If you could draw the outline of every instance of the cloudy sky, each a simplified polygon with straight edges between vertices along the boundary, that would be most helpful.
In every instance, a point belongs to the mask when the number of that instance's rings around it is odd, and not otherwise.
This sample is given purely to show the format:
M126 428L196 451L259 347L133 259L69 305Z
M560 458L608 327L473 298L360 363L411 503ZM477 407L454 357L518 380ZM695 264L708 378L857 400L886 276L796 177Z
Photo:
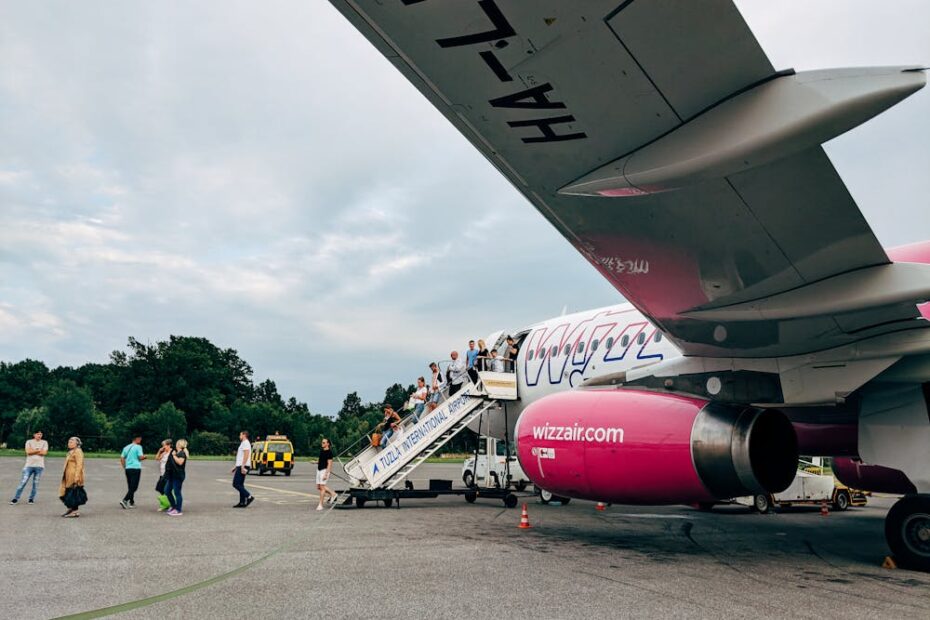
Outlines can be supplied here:
M284 394L307 401L315 412L332 413L352 389L374 401L392 381L412 382L429 360L497 329L512 329L562 312L615 303L620 298L368 43L323 0L256 2L27 2L0 0L0 360L43 359L52 365L104 361L131 336L150 342L175 334L205 336L221 346L234 348L253 365L258 380L271 376ZM924 0L743 1L738 4L776 67L803 69L859 65L930 64L930 4ZM930 238L926 177L930 167L930 92L921 92L883 116L827 144L828 151L881 242L888 246Z

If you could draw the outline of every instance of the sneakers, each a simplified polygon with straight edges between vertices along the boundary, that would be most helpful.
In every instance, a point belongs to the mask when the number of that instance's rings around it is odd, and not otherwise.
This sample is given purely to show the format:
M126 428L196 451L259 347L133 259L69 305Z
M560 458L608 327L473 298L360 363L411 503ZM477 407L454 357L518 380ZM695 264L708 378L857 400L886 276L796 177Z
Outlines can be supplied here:
M238 504L231 506L234 508L244 508L248 505L243 503L238 503Z
M11 504L9 505L16 505L18 502L18 500L14 498L15 499L11 499L9 503Z
M119 505L122 507L120 508L126 509L129 507L129 503L125 500L123 500L119 502Z
M319 503L316 509L317 511L321 511L324 510L323 505Z
M134 503L135 502L129 502L126 508L133 509L136 507Z
M174 517L183 515L183 512L173 510L168 512L168 515Z
M338 497L339 496L333 495L329 501L329 504L333 505L336 504Z
M254 496L249 496L249 498L247 498L245 505L245 507L248 507L254 500L255 499Z
M35 503L34 499L32 499L30 498L27 503L27 504L32 505L36 504Z

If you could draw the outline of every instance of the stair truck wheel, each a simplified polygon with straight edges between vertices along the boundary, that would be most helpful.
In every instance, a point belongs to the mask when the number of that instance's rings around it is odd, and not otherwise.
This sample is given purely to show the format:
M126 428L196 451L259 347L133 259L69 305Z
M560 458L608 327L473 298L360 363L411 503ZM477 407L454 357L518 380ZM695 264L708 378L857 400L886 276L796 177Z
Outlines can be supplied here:
M516 507L518 502L518 498L514 494L510 493L506 495L503 501L505 506L508 508L512 508Z
M470 487L474 486L475 479L473 474L471 470L466 470L462 478L464 483L466 487Z
M710 502L702 502L697 504L697 510L704 512L711 512L716 503Z
M525 491L528 485L527 481L523 480L521 480L515 484L515 487L517 491L521 492Z
M384 502L385 507L391 507L393 503L393 499L391 498L387 498L383 500Z
M366 499L361 497L357 497L355 501L355 504L357 508L363 508L365 505L367 500Z
M476 501L477 497L477 493L474 491L467 491L464 495L465 500L469 503L473 503Z
M284 470L284 472L285 476L289 477L290 476L292 471L291 469L286 469L288 470Z
M753 499L753 509L762 514L766 514L770 512L772 508L772 503L770 497L766 494L756 494Z
M896 502L888 512L885 522L885 532L886 540L898 564L905 567L930 572L930 495L926 494L906 495Z
M848 491L844 490L840 490L836 492L832 503L835 510L840 511L846 511L850 504L850 497Z

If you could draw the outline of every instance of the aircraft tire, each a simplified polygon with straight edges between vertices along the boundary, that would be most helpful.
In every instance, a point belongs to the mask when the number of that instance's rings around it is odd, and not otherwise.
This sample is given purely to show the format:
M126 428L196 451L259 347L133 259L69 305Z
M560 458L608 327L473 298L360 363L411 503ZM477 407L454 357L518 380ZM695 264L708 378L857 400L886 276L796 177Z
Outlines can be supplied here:
M896 502L889 511L885 521L885 532L886 540L897 563L903 567L930 572L930 495L923 494L905 496Z

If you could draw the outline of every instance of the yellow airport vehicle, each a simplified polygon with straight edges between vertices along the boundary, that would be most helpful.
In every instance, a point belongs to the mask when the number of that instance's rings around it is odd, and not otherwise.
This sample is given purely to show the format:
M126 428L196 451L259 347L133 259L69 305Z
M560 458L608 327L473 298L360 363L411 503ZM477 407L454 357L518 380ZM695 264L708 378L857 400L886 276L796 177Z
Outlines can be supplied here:
M286 435L269 435L263 440L257 441L252 444L251 465L251 471L263 475L269 471L272 475L282 471L286 476L290 476L294 466L294 450L292 444Z

